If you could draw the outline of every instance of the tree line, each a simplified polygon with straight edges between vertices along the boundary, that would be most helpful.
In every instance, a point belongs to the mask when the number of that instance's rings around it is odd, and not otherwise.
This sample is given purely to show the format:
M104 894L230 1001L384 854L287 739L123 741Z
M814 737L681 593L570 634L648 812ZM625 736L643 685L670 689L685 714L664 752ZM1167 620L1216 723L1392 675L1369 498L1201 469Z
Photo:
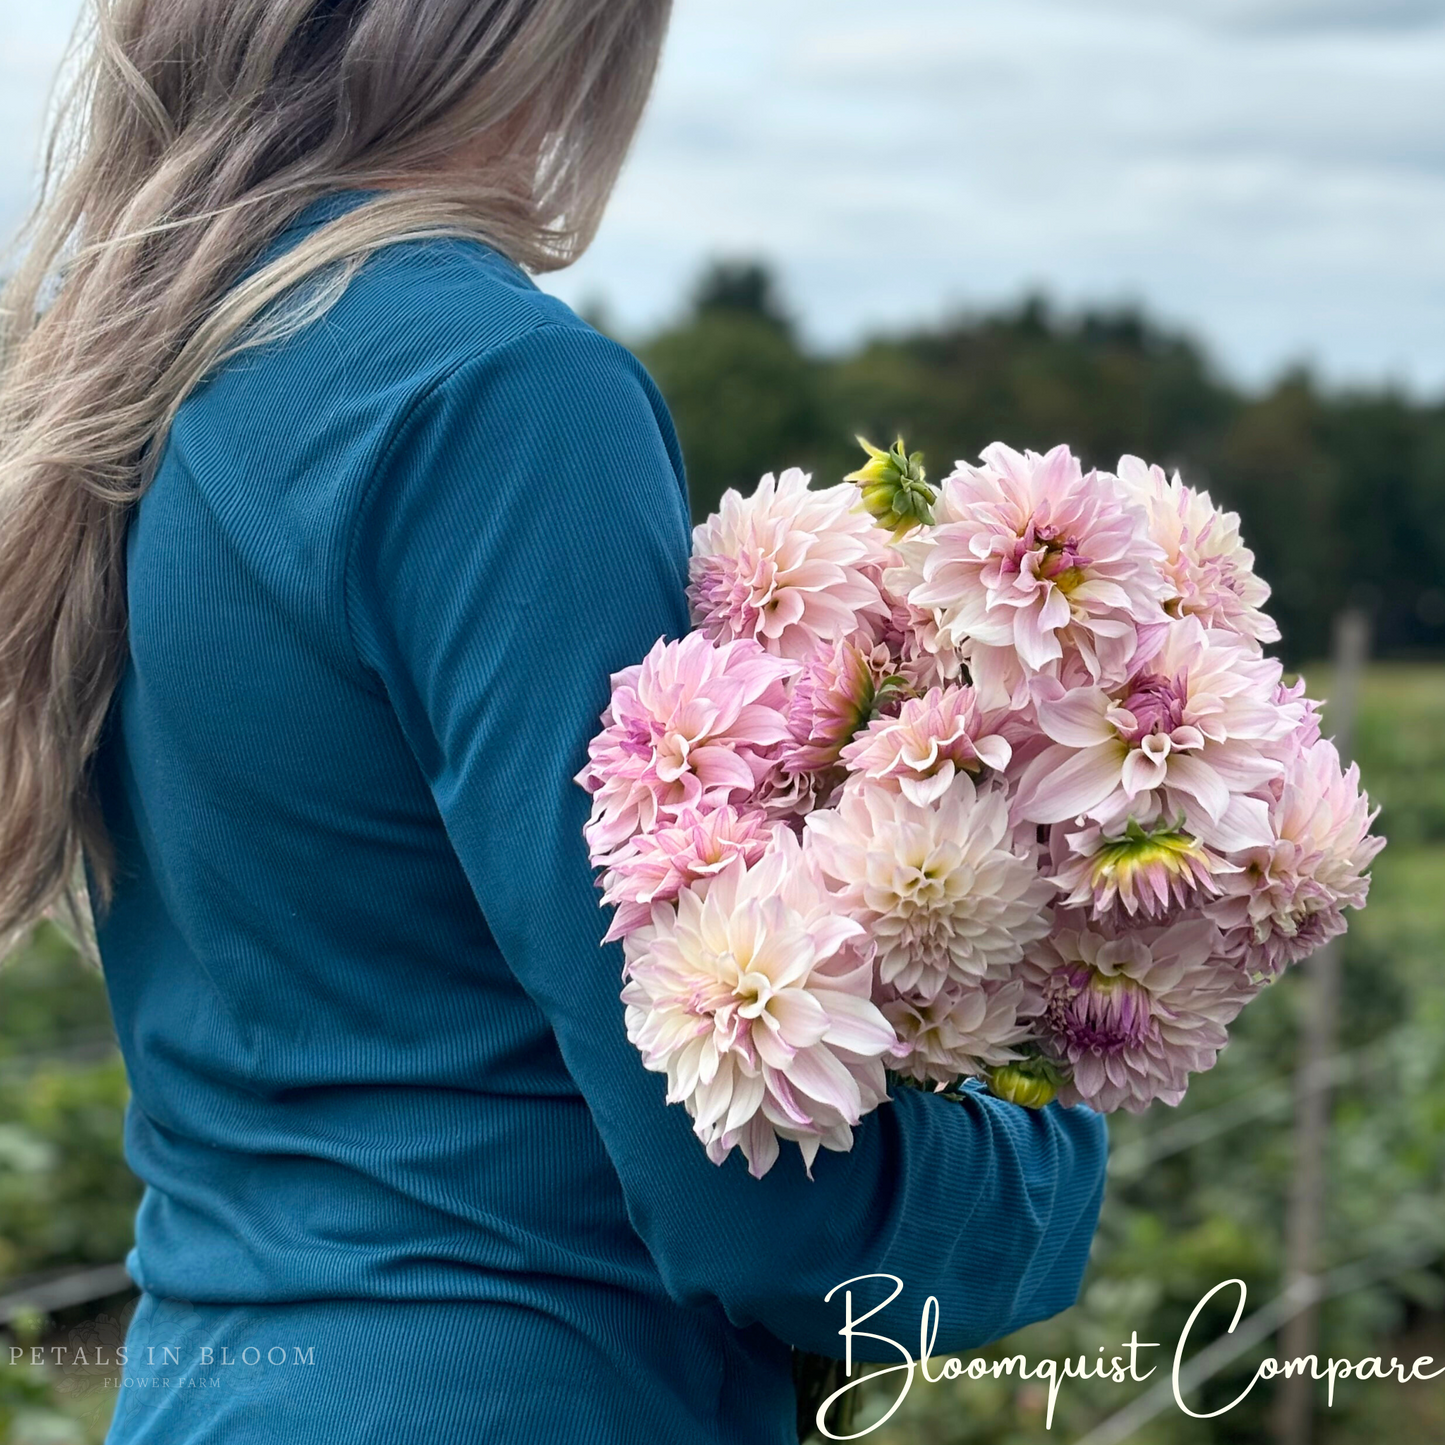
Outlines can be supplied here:
M1164 329L1133 308L1062 314L1039 296L999 313L956 317L934 327L877 336L838 356L817 356L802 345L766 267L745 263L716 265L704 275L680 320L634 347L670 403L683 446L695 519L707 516L730 485L748 491L763 472L801 465L823 486L857 466L856 432L887 446L899 433L925 454L935 480L994 440L1042 451L1066 441L1087 465L1111 469L1124 452L1158 461L1241 515L1245 537L1274 593L1272 608L1284 632L1283 652L1294 663L1326 653L1333 614L1348 601L1373 613L1377 653L1396 657L1445 654L1445 404L1422 404L1393 389L1330 391L1300 368L1253 395L1220 376L1194 339Z

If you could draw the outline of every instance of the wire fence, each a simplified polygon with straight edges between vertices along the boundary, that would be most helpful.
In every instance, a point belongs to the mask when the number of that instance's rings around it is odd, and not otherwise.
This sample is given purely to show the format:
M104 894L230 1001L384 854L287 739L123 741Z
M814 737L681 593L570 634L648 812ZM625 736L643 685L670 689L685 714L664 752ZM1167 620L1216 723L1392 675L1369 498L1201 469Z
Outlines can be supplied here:
M28 1281L13 1281L2 1287L4 1292L0 1294L0 1325L8 1325L27 1315L52 1313L59 1310L92 1303L134 1290L135 1286L124 1264L114 1263L50 1275Z

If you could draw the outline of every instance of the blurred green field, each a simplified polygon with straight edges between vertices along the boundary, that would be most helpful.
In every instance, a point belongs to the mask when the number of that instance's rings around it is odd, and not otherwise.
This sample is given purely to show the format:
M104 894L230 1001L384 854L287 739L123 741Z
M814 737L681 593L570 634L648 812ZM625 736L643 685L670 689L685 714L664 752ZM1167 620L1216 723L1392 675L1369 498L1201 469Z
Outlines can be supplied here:
M1324 1306L1322 1349L1335 1357L1445 1355L1445 1146L1445 666L1390 664L1371 667L1362 696L1356 751L1390 845L1376 864L1371 904L1348 935L1329 1205L1328 1265L1385 1260L1385 1274ZM1081 1304L1059 1320L1036 1326L987 1352L1039 1359L1114 1349L1136 1329L1140 1339L1169 1342L1157 1355L1164 1366L1190 1309L1210 1287L1229 1277L1246 1279L1253 1309L1280 1289L1282 1219L1290 1159L1290 1092L1303 980L1291 974L1247 1011L1217 1069L1197 1081L1181 1108L1114 1118L1110 1192ZM0 975L0 1276L9 1279L123 1257L138 1191L119 1151L125 1080L111 1043L102 982L48 929ZM1052 1431L1044 1431L1044 1388L1006 1380L917 1385L892 1421L868 1438L882 1445L1033 1445L1046 1440L1076 1442L1145 1387L1068 1381L1062 1389ZM109 1402L102 1388L59 1369L0 1365L0 1445L82 1445L102 1437ZM1344 1382L1318 1436L1329 1445L1445 1440L1444 1380L1425 1385ZM1268 1440L1269 1386L1259 1386L1243 1405L1213 1421L1192 1421L1171 1406L1129 1439L1140 1445L1225 1445ZM1195 1410L1219 1408L1242 1388L1266 1344L1204 1388ZM21 1336L62 1343L89 1328L82 1308L48 1321L20 1321ZM1434 1261L1390 1271L1387 1261L1410 1250L1437 1250ZM1311 693L1328 693L1328 669L1309 668ZM1212 1339L1226 1322L1216 1311L1199 1326Z

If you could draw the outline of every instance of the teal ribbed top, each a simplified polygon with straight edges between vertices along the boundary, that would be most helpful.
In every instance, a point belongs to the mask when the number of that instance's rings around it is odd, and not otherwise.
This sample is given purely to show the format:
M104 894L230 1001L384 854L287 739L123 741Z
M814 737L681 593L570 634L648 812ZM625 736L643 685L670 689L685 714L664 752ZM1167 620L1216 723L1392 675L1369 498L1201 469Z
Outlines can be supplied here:
M147 1294L130 1331L134 1348L279 1342L311 1347L309 1362L224 1375L218 1389L123 1389L111 1441L177 1445L439 1440L759 1445L791 1438L790 1344L840 1354L838 1281L871 1272L900 1276L904 1294L866 1327L916 1345L923 1298L940 1300L939 1351L976 1346L1074 1300L1100 1203L1106 1136L1088 1110L1028 1112L979 1094L960 1105L909 1091L864 1120L850 1154L820 1154L810 1182L793 1150L760 1182L736 1155L716 1168L625 1037L618 946L598 947L605 928L581 833L589 801L574 782L615 671L686 628L687 513L680 455L662 399L638 363L481 244L449 241L399 244L370 260L334 309L299 335L228 363L184 404L128 535L130 657L98 762L98 788L121 863L116 900L98 935L131 1093L125 1148L146 1188L128 1266ZM279 244L361 197L321 202Z

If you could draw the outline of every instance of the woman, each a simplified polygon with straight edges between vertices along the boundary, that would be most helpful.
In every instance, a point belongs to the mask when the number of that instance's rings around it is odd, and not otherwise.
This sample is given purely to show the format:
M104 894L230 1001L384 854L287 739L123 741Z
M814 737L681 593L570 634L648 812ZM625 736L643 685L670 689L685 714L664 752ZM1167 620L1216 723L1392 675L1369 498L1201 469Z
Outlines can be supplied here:
M840 1281L867 1273L899 1277L900 1296L863 1328L913 1346L925 1297L940 1301L939 1351L977 1345L1074 1300L1102 1191L1103 1123L1085 1110L1030 1113L979 1095L961 1105L910 1091L862 1123L852 1152L750 1178L738 1157L716 1169L624 1036L617 949L607 949L581 834L587 799L573 783L615 670L685 627L686 506L681 460L662 400L639 366L527 278L573 260L591 237L648 93L669 5L653 0L109 0L9 297L0 449L0 931L19 930L87 884L130 1088L126 1155L146 1185L128 1265L141 1290L110 1440L171 1445L411 1441L782 1442L794 1431L789 1346L842 1355ZM897 1360L887 1343L856 1341L859 1359ZM860 1284L854 1314L883 1295Z

